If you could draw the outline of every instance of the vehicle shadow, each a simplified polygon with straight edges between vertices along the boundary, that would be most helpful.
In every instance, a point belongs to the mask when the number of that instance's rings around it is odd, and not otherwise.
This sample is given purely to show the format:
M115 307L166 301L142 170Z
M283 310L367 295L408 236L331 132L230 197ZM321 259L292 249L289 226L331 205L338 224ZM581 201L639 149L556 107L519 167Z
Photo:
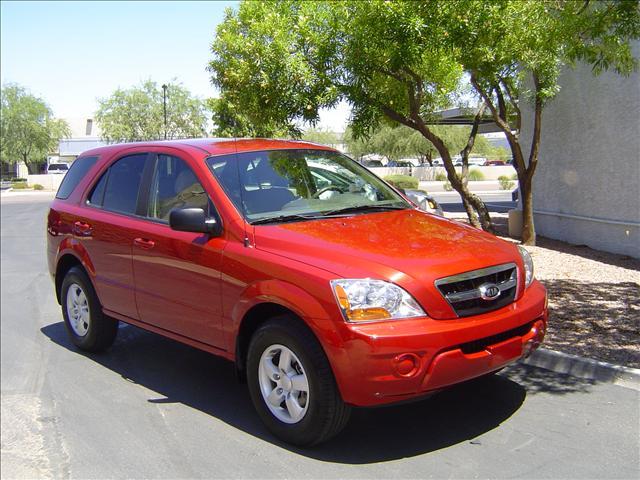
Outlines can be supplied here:
M505 376L499 375L467 383L442 392L428 399L413 403L374 409L355 409L349 423L343 432L332 440L315 448L303 449L284 444L272 436L261 423L251 403L246 386L236 381L231 362L132 326L121 328L114 346L105 354L88 354L78 351L69 341L62 321L41 328L42 333L55 343L120 374L126 381L133 382L157 393L157 397L147 399L152 403L180 403L203 412L256 437L298 454L324 461L351 464L362 464L394 460L431 452L473 439L497 427L511 417L523 404L532 372L526 373L515 381ZM568 383L559 394L579 390L584 387ZM554 383L550 377L537 381L536 391L543 387ZM557 379L558 385L565 380Z

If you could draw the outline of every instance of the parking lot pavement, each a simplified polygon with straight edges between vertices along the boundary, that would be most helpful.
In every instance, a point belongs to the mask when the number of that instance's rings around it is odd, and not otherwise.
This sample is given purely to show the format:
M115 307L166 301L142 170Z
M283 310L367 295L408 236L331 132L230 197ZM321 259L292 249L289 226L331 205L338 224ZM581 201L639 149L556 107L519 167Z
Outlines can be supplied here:
M117 342L108 353L96 355L77 352L67 339L50 277L46 271L44 227L47 200L25 197L1 204L1 310L2 478L281 478L478 478L637 478L639 468L639 392L624 387L587 381L524 365L513 366L497 376L462 385L420 402L387 408L356 410L347 428L339 437L314 449L291 448L274 439L261 424L252 407L245 386L236 382L229 362L133 327L121 327Z

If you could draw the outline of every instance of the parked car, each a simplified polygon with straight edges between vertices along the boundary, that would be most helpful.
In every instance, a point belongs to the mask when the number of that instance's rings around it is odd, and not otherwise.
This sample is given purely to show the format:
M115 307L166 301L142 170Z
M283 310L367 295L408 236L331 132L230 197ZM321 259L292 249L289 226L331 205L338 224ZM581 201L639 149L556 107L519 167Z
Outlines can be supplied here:
M410 201L417 205L420 210L440 216L444 216L442 208L438 202L429 194L421 190L403 189L402 191Z
M48 165L46 173L49 174L65 174L68 172L69 168L68 164L64 163L52 163Z
M113 145L87 151L72 164L51 205L47 221L48 264L70 341L80 349L93 352L107 349L115 340L120 320L233 361L239 377L245 379L258 415L275 436L296 445L311 445L324 441L343 429L354 406L377 406L421 398L458 383L496 371L530 353L543 341L547 323L546 289L534 278L533 263L526 250L482 231L417 210L394 189L353 160L332 149L308 143L271 140L221 140L207 139Z
M363 160L362 163L365 167L370 168L374 167L375 168L380 167L384 167L384 166L380 160Z
M411 162L399 160L392 160L388 162L387 167L400 167L411 168L414 166Z
M487 160L484 164L484 166L505 166L507 165L506 162L505 162L501 160Z

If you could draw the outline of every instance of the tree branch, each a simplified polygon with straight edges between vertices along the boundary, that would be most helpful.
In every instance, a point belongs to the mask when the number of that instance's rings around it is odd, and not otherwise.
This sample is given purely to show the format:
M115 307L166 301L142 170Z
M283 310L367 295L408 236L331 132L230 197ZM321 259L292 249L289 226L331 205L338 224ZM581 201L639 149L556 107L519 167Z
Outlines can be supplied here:
M486 93L478 83L474 73L472 73L470 80L475 89L479 94L482 98L484 102L491 112L495 123L503 130L507 137L511 137L515 138L508 123L502 119L494 103L489 97L487 91Z
M534 127L531 148L529 158L529 163L526 170L528 176L532 176L535 171L537 165L541 132L542 101L539 95L540 82L536 73L534 71L533 77L536 95L535 101L534 120Z
M516 131L519 133L521 130L521 111L519 107L519 100L513 95L512 91L507 82L505 78L500 78L500 83L504 88L510 103L512 106L516 114Z

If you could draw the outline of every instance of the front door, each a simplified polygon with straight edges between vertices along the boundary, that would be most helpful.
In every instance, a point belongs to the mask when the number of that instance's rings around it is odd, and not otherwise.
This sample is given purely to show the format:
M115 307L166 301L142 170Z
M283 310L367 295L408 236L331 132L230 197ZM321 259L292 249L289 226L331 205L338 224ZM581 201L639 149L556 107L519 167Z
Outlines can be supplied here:
M185 160L172 155L158 154L156 158L154 171L150 181L146 213L147 220L144 231L139 231L133 241L133 266L136 289L136 302L140 319L144 322L195 340L224 349L222 329L221 296L221 277L220 268L223 248L226 242L223 238L210 238L207 234L175 231L168 226L169 212L175 208L201 207L210 215L214 207L201 183Z

